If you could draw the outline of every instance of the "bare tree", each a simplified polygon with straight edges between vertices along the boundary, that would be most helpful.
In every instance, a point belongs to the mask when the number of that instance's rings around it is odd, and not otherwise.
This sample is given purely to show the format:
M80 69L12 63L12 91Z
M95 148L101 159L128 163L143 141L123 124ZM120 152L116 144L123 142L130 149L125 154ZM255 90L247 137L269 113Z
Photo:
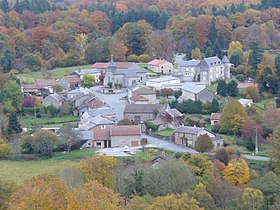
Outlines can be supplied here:
M64 127L60 129L59 136L59 142L61 147L68 152L72 151L71 150L71 147L75 144L80 141L81 137L81 135L77 132L79 131L75 131L71 125L65 125Z

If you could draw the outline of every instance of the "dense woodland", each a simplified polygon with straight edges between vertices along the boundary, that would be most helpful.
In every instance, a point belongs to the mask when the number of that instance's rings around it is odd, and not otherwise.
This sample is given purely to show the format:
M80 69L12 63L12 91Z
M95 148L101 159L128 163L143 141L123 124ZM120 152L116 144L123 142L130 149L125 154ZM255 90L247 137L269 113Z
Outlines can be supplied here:
M52 106L44 108L36 98L24 97L16 74L42 71L59 67L67 67L109 60L111 53L116 61L146 62L154 58L165 59L174 62L174 53L186 53L186 59L199 59L210 56L227 54L233 66L232 71L233 81L218 81L216 98L210 103L177 100L182 93L167 89L157 93L161 100L185 114L197 114L208 115L213 112L221 112L220 126L213 126L211 131L225 136L225 148L218 150L215 155L168 153L168 159L155 168L151 167L152 158L167 151L146 148L143 142L141 153L130 158L116 158L103 156L83 157L74 161L75 165L36 177L19 184L12 181L0 180L0 209L159 209L206 209L210 210L225 209L280 209L280 99L278 90L280 86L280 4L278 0L222 0L122 0L99 1L49 0L0 0L0 155L1 161L20 161L49 159L56 153L63 151L69 152L78 143L73 140L72 126L66 126L62 129L59 136L47 131L35 131L33 136L23 134L18 117L34 116L34 110L39 118L46 118L67 116L71 111L71 107L56 109ZM240 156L239 148L246 148L248 152L254 152L256 136L260 145L269 147L268 153L272 159L268 162L247 161ZM205 136L198 140L201 144L194 148L203 153L211 150L213 145L204 146L208 140ZM252 99L258 106L244 107L235 99L239 96ZM254 78L258 85L238 90L237 83ZM262 108L257 102L269 100ZM172 95L177 99L172 101L167 98ZM194 125L186 121L185 125Z

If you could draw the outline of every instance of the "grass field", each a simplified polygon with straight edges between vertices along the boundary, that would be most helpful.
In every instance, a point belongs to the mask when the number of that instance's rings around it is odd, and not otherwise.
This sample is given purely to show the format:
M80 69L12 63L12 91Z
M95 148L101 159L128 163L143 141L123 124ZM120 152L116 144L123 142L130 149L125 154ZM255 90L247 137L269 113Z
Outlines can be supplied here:
M91 156L96 152L93 150L76 150L67 154L59 153L61 152L54 153L53 157L47 160L33 161L18 161L0 160L0 180L10 180L14 181L18 184L22 184L26 180L40 174L51 174L66 167L73 166L78 166L78 161L86 158Z
M33 117L25 118L21 119L20 122L24 127L32 127L32 124L36 124L45 125L48 127L52 127L55 126L59 124L62 126L62 124L66 122L71 122L78 121L81 119L77 116L66 116L62 117L46 118L38 118L34 119Z
M16 76L23 82L28 83L34 83L35 80L41 79L52 78L57 79L63 76L68 75L75 70L86 69L90 68L91 65L81 65L83 66L78 66L62 68L58 68L51 70L42 71L26 73L17 74Z
M173 129L169 128L162 130L155 133L156 134L160 136L167 137L172 135L174 131Z

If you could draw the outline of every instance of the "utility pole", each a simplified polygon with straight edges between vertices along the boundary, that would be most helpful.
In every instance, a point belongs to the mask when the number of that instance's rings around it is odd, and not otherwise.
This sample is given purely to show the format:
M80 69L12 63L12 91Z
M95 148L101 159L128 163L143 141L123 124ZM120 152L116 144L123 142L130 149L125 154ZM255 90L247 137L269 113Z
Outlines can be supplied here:
M255 153L257 156L258 152L258 131L257 133L258 129L259 128L255 127L256 129L256 134L255 147Z

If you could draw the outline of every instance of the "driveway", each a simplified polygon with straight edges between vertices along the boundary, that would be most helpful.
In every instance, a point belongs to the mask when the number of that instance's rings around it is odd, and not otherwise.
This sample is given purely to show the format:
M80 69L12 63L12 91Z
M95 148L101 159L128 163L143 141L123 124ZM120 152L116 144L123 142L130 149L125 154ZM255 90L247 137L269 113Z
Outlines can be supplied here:
M124 152L124 148L104 148L99 150L98 151L101 156L103 152L105 154L108 156L122 157L123 155L124 157L133 156L129 154ZM136 152L141 147L130 147L129 150L131 152Z
M93 87L92 89L94 92L95 96L108 104L115 109L118 121L123 119L124 117L123 115L126 103L126 100L122 99L127 95L126 91L125 93L105 94L101 93L102 87L98 86L97 87Z
M147 138L148 142L148 146L150 147L154 147L161 148L172 151L177 152L189 153L194 154L199 153L196 150L186 147L175 144L169 141L164 140L150 136L146 134L142 133L141 136L143 138Z

